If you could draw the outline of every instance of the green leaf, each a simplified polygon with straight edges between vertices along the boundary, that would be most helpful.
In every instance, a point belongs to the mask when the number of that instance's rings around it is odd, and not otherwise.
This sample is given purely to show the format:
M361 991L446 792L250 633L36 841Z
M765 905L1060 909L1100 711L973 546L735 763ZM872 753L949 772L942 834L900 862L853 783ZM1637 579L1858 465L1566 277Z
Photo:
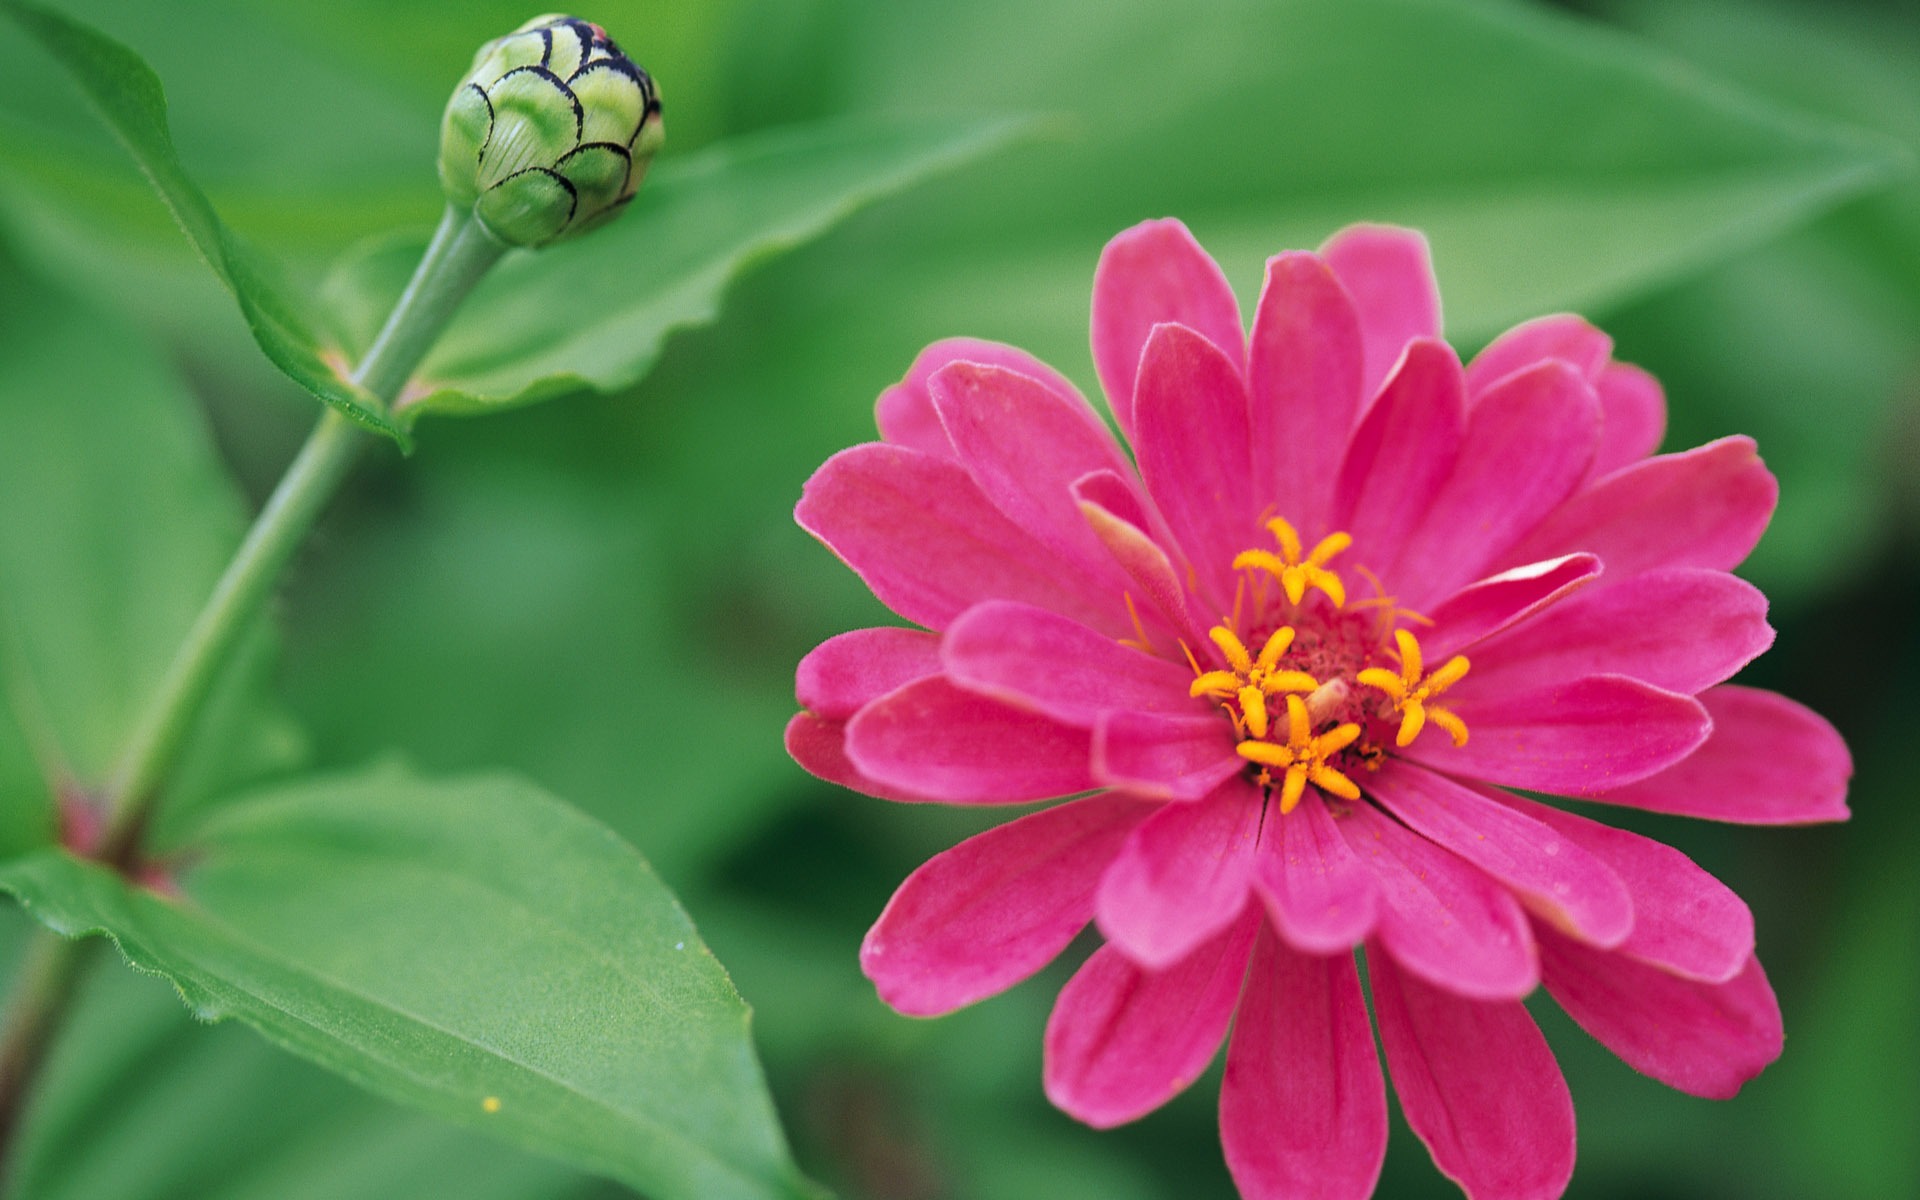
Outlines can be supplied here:
M46 841L55 793L78 798L100 783L243 532L243 504L217 462L196 405L139 333L112 315L87 308L10 268L0 251L0 513L0 755L0 856ZM301 737L265 689L272 647L263 624L221 682L191 744L187 772L170 789L170 803L195 799L268 771L283 769L302 753Z
M10 1193L39 1200L89 1200L96 1197L191 1197L195 1200L337 1200L342 1197L404 1197L408 1200L557 1200L604 1194L611 1188L562 1165L418 1112L402 1109L278 1049L239 1025L207 1026L193 1020L164 981L131 970L91 970L40 1077L9 1159ZM21 941L34 925L10 905L0 912L0 946Z
M473 414L540 400L586 388L615 392L638 381L652 367L669 332L713 321L728 284L754 263L814 238L864 205L1004 146L1017 136L1024 123L1007 120L861 120L788 129L736 139L655 168L628 214L592 236L508 259L478 287L419 371L399 410L411 419L428 412ZM346 260L327 288L343 342L355 354L366 347L420 254L420 241L379 241Z
M1809 118L1725 86L1646 44L1538 5L1430 0L1301 0L1277 5L1207 5L1213 19L1149 0L1105 6L1098 27L1018 0L942 6L854 4L853 36L830 69L849 80L847 104L859 110L950 110L986 92L1007 109L1069 113L1081 134L1070 147L1045 146L999 165L992 189L927 196L912 204L929 249L909 271L891 273L879 304L938 332L1010 337L1070 368L1086 355L1085 293L1100 242L1142 218L1173 214L1187 220L1250 301L1266 258L1286 246L1312 246L1349 221L1395 221L1425 228L1434 243L1451 333L1473 340L1540 312L1605 306L1681 277L1881 182L1901 168L1896 147L1841 124ZM824 70L798 54L741 85L779 96Z
M199 1016L239 1018L281 1045L389 1097L617 1178L660 1198L759 1198L809 1195L810 1188L788 1161L748 1036L748 1011L678 905L641 858L610 831L525 783L502 777L435 783L391 767L292 786L220 809L178 859L177 894L148 890L59 851L46 851L0 868L0 882L44 922L68 936L105 931L136 966L168 976Z
M168 126L166 104L160 81L136 53L89 26L26 0L0 0L0 11L11 17L70 73L148 179L188 239L233 294L261 351L282 371L313 394L367 427L407 444L405 433L384 413L380 400L345 379L314 333L311 320L271 262L254 251L221 221L208 199L180 164Z

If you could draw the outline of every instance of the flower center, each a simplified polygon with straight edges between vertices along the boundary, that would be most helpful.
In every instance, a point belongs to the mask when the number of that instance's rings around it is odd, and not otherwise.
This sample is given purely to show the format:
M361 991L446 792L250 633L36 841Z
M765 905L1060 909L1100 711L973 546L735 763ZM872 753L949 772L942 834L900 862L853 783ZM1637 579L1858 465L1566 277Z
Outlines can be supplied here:
M1239 753L1264 789L1279 785L1283 815L1297 806L1309 783L1334 796L1354 801L1361 793L1345 771L1379 768L1390 729L1394 746L1408 747L1430 723L1446 732L1457 746L1467 744L1466 722L1434 700L1468 673L1468 659L1457 655L1429 673L1416 635L1398 624L1402 618L1425 619L1398 607L1369 572L1359 568L1381 594L1348 607L1345 582L1328 564L1353 544L1348 533L1331 532L1306 553L1296 529L1282 517L1267 521L1278 550L1248 549L1235 556L1234 569L1249 572L1254 611L1242 613L1243 586L1233 614L1208 632L1222 662L1210 668L1189 654L1195 674L1189 695L1213 699L1232 723ZM1271 596L1272 580L1278 582L1281 595Z

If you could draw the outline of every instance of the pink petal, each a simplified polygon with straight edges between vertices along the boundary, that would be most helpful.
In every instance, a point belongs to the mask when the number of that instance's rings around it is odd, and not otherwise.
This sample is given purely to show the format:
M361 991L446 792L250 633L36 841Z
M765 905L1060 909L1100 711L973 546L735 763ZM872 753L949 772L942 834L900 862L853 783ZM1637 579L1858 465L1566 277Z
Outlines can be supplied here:
M1846 794L1853 763L1844 741L1827 721L1800 704L1771 692L1723 684L1699 696L1713 722L1713 733L1695 753L1657 776L1591 797L1596 800L1662 812L1747 824L1801 824L1848 819Z
M1499 801L1559 831L1569 841L1609 866L1626 885L1633 902L1633 927L1627 939L1614 948L1619 953L1655 964L1669 972L1710 983L1726 982L1743 969L1754 949L1754 921L1749 908L1735 893L1676 849L1651 839L1507 793L1497 793Z
M1479 396L1509 375L1550 359L1569 364L1583 380L1596 380L1611 358L1612 339L1576 314L1556 314L1530 320L1503 333L1478 354L1466 368L1469 394L1477 403Z
M1365 362L1362 381L1362 397L1373 397L1410 341L1417 338L1438 338L1441 333L1440 297L1425 236L1414 230L1385 225L1352 225L1335 234L1319 252L1354 301L1364 335Z
M1440 604L1431 614L1432 628L1421 636L1421 642L1432 662L1442 662L1485 638L1549 608L1598 578L1603 568L1597 556L1578 554L1515 567L1472 584Z
M1122 637L1131 630L1119 598L1089 597L1041 544L1014 525L987 500L959 464L907 448L875 443L853 447L830 458L809 480L794 513L797 521L844 560L888 607L909 620L937 631L976 602L988 599L1020 600L1073 616Z
M1332 954L1359 944L1375 927L1379 892L1372 873L1343 838L1325 803L1311 796L1284 817L1271 811L1253 865L1253 882L1275 927L1290 947L1309 954Z
M1503 785L1566 795L1590 795L1644 779L1685 758L1704 743L1713 724L1697 700L1617 675L1588 676L1522 693L1486 692L1468 686L1477 683L1471 676L1446 697L1450 707L1468 724L1471 739L1464 748L1435 733L1423 736L1398 753L1453 775Z
M1291 951L1269 930L1261 930L1228 1051L1220 1104L1220 1128L1225 1156L1241 1196L1251 1200L1364 1200L1373 1193L1388 1142L1385 1088L1352 953L1315 958Z
M1095 1128L1109 1128L1143 1116L1180 1092L1205 1070L1223 1039L1241 987L1258 922L1250 915L1164 971L1143 969L1111 945L1099 948L1061 991L1045 1032L1043 1077L1047 1097L1062 1110Z
M1529 993L1537 982L1537 965L1525 915L1512 895L1479 870L1361 803L1352 806L1339 823L1342 834L1378 881L1380 900L1376 938L1402 967L1458 995L1487 999L1513 999Z
M1440 486L1394 572L1395 586L1410 605L1419 610L1484 574L1486 568L1572 494L1585 477L1599 439L1600 415L1595 393L1573 367L1551 359L1508 375L1482 393L1472 410L1455 469Z
M1071 492L1074 481L1091 472L1128 472L1130 465L1112 436L1083 399L1065 397L1029 377L1000 368L958 362L941 370L928 381L934 404L960 462L989 501L1013 523L1043 543L1085 580L1083 588L1113 591L1126 583L1098 538L1090 531Z
M1063 723L1091 728L1102 714L1118 711L1147 712L1209 717L1209 705L1188 695L1192 670L1128 647L1071 619L1027 605L992 600L967 611L949 629L939 651L948 678L968 690L1045 715Z
M796 691L800 704L816 716L834 720L846 720L868 702L907 683L942 671L938 636L924 631L894 627L880 627L850 631L826 640L800 660L796 673Z
M1144 222L1114 237L1104 249L1096 269L1092 301L1092 350L1097 372L1121 430L1133 439L1136 425L1134 392L1142 351L1155 324L1179 323L1216 345L1237 369L1246 356L1238 303L1222 271L1179 220L1168 218Z
M1249 347L1248 378L1252 400L1253 476L1258 498L1306 530L1322 528L1328 518L1334 465L1340 461L1360 408L1363 355L1359 319L1352 302L1328 266L1315 255L1292 251L1269 260Z
M818 778L876 798L906 802L923 802L929 798L916 792L884 784L863 774L846 755L846 722L822 718L802 711L791 718L785 730L785 747L798 765Z
M1236 364L1200 335L1177 324L1156 326L1142 354L1135 410L1135 445L1141 473L1151 497L1200 580L1212 586L1216 606L1231 596L1231 560L1258 539L1263 546L1270 541L1259 528L1250 485L1248 396Z
M1219 715L1186 716L1129 712L1103 714L1094 730L1092 749L1092 774L1101 786L1121 789L1143 797L1179 801L1199 800L1229 779L1244 772L1247 763L1236 755L1230 725Z
M1773 631L1766 621L1767 598L1750 584L1724 572L1694 568L1664 568L1643 572L1630 587L1593 589L1479 644L1471 661L1480 686L1510 692L1530 690L1569 678L1598 674L1622 674L1673 692L1693 694L1728 678L1772 644Z
M862 943L860 965L887 1004L907 1015L930 1016L948 1012L1009 988L1052 961L1091 919L1097 881L1127 836L1153 810L1152 806L1117 796L1095 796L1042 810L974 836L927 861L904 881Z
M1471 1200L1553 1200L1561 1195L1571 1177L1575 1155L1575 1122L1570 1092L1546 1042L1522 1003L1466 1001L1397 969L1370 945L1367 961L1376 1018L1392 1082L1408 1124L1429 1150L1438 1169L1461 1186Z
M1366 564L1388 579L1409 535L1415 530L1437 492L1454 469L1465 431L1463 374L1451 348L1442 342L1423 339L1410 343L1404 358L1354 432L1339 474L1334 503L1334 524L1352 535L1355 544L1340 565Z
M1539 933L1544 983L1552 996L1584 1029L1635 1069L1685 1093L1715 1099L1727 1099L1781 1055L1784 1035L1779 1005L1757 958L1749 957L1742 971L1728 982L1715 984L1680 978L1626 956L1593 949L1544 928Z
M1664 435L1666 424L1666 405L1663 388L1651 374L1632 364L1612 363L1599 374L1596 385L1603 413L1602 439L1592 467L1592 477L1598 478L1643 459L1656 451Z
M1451 780L1402 761L1390 761L1369 781L1368 793L1413 830L1515 890L1533 913L1597 946L1618 946L1635 924L1635 910L1625 883L1607 864L1549 826Z
M1087 524L1149 604L1148 615L1156 610L1168 625L1197 644L1206 636L1192 618L1187 599L1187 592L1166 551L1150 531L1155 525L1129 482L1115 472L1094 472L1074 482L1072 491Z
M1752 439L1735 435L1686 452L1645 459L1605 477L1571 499L1509 554L1507 562L1523 562L1581 550L1601 556L1611 585L1658 566L1691 566L1729 570L1745 558L1765 528L1777 498L1777 482L1759 459Z
M1091 790L1095 784L1089 772L1090 734L967 692L938 676L914 682L869 704L847 724L847 757L861 773L884 784L938 800L962 803L1018 803Z
M1235 779L1199 802L1165 805L1134 832L1107 871L1097 894L1096 911L1100 931L1132 960L1150 969L1167 969L1235 922L1245 908L1264 799L1252 786Z
M1066 378L1026 352L999 343L969 338L952 338L933 343L922 350L901 382L883 391L876 404L876 420L884 441L944 457L952 456L951 442L935 411L927 384L932 375L952 362L971 362L1006 368L1038 380L1063 397L1085 405L1077 389Z

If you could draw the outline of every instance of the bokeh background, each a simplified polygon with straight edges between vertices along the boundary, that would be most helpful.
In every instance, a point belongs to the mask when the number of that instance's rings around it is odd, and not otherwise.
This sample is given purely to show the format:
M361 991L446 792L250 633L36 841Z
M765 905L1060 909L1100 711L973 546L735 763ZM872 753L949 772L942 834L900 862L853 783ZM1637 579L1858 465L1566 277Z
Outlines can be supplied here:
M1122 1131L1096 1135L1049 1108L1039 1090L1039 1032L1069 965L947 1020L909 1021L880 1006L856 967L859 936L912 866L985 822L979 814L892 806L817 784L779 746L797 658L834 631L888 619L856 580L790 521L802 481L834 449L872 436L871 402L929 340L964 333L1023 344L1095 392L1084 327L1092 268L1103 241L1137 219L1178 214L1221 259L1249 311L1264 257L1361 219L1412 222L1431 233L1452 337L1467 351L1519 318L1573 307L1594 318L1669 388L1669 449L1751 432L1783 485L1775 525L1744 572L1772 596L1777 647L1742 677L1813 703L1846 733L1858 760L1849 826L1754 830L1606 813L1684 849L1750 900L1789 1033L1785 1057L1729 1104L1689 1099L1634 1074L1543 1002L1539 1013L1570 1080L1581 1124L1573 1197L1896 1197L1920 1194L1920 786L1920 538L1920 11L1900 0L1293 3L1023 0L928 6L879 0L605 1L591 11L661 81L673 156L740 132L853 113L1006 113L1044 117L1024 143L861 213L829 236L750 272L713 325L676 335L652 377L622 396L579 396L480 421L429 423L413 460L376 451L302 557L281 604L280 682L292 746L308 764L346 766L395 753L436 771L509 766L598 815L643 850L678 893L749 1002L775 1094L803 1165L848 1197L1231 1197L1212 1115L1219 1069L1165 1109ZM359 238L434 220L437 112L477 43L532 16L518 1L70 0L62 5L139 49L166 82L182 156L234 225L314 278ZM161 983L116 970L97 975L29 1133L36 1195L601 1197L618 1189L368 1097L231 1027L197 1029ZM185 382L241 488L262 498L314 418L313 403L264 364L231 306L63 80L0 29L0 290L55 288L116 318ZM1397 1123L1381 1195L1456 1195Z

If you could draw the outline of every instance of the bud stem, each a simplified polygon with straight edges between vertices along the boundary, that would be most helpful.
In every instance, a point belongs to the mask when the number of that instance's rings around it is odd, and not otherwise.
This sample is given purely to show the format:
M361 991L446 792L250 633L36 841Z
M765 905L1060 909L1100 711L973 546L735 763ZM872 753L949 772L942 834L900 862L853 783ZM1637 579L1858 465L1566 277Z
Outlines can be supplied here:
M137 865L155 801L213 685L242 634L249 629L292 556L348 472L364 439L361 428L331 409L319 421L254 522L173 659L166 676L144 710L103 794L108 807L106 832L95 847L68 847L123 872ZM464 297L506 250L469 214L449 209L389 319L353 373L353 380L390 405L443 330ZM83 963L87 943L40 928L29 945L0 1027L0 1168L4 1168L13 1133L38 1070L64 1018Z
M106 788L110 827L98 857L119 866L129 863L150 806L238 638L250 625L286 566L352 464L362 442L361 430L338 412L325 413L264 506L177 653L168 672L144 713ZM391 405L467 294L505 250L472 216L449 209L390 317L352 375L354 380Z

